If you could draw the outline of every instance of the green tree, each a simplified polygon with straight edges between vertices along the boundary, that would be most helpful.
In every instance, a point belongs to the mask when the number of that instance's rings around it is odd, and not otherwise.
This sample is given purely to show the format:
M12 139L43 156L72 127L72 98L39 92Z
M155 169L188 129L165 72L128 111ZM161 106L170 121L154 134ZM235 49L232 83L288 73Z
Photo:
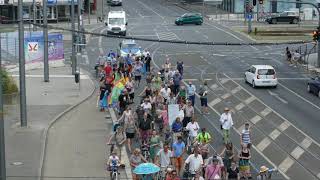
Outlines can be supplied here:
M3 94L9 94L16 93L18 92L18 88L14 79L10 76L6 70L2 69L1 71L0 69L0 75L3 77L1 78L2 82Z

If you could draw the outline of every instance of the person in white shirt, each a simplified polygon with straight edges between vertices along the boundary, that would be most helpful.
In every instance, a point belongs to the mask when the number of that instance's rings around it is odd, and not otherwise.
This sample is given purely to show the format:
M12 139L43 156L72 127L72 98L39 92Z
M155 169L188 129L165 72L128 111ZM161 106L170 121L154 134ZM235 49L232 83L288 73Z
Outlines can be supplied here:
M152 106L149 99L147 97L142 104L141 105L141 106L145 112L150 112L152 108Z
M203 159L201 155L199 154L199 150L196 148L195 147L194 154L189 155L185 162L185 164L189 164L189 171L193 177L194 176L200 171L201 172L203 164Z
M189 136L191 139L191 141L192 143L197 136L198 134L198 131L200 128L199 124L196 122L195 118L192 118L192 121L187 124L186 128L189 132Z
M223 113L220 118L221 128L223 131L223 140L226 145L229 141L230 143L230 129L232 128L233 124L232 116L231 115L230 110L229 108L225 108Z
M163 98L164 98L165 104L169 98L171 93L171 89L167 87L169 86L165 85L165 87L160 90L160 93Z
M184 118L184 106L181 104L179 104L179 108L178 117L183 120Z

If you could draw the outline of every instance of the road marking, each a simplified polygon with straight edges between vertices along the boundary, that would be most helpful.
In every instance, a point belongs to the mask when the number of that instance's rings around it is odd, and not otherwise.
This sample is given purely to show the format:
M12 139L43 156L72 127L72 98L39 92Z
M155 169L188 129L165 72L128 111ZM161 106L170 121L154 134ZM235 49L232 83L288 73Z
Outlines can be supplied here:
M310 138L306 137L301 143L301 146L305 148L305 149L310 148L308 147L312 144L312 140Z
M280 131L282 131L282 132L286 130L290 125L287 121L284 121L279 127Z
M209 106L214 106L222 101L221 100L220 98L217 98L215 99L209 103Z
M275 140L281 133L279 130L275 129L268 135L272 138L271 139Z
M242 103L241 103L237 105L236 104L235 108L238 112L240 110L244 107L246 106Z
M229 93L227 93L222 96L221 97L221 98L226 99L230 97L232 95Z
M163 19L165 18L151 8L145 4L138 0L135 0L146 8L148 9L157 15L161 18Z
M88 64L89 64L89 60L88 55L83 55L81 56L85 59L85 63Z
M282 172L286 173L289 168L293 165L294 161L295 160L292 160L288 155L281 163L278 167Z
M213 27L223 32L228 34L236 39L240 41L245 41L243 40L230 32L227 31L223 29L216 26L212 25L208 23L203 23L209 26Z
M266 137L256 146L262 153L263 150L271 144L271 140L267 137Z
M306 102L310 104L314 107L318 109L319 111L320 109L320 107L316 105L310 101L301 96L295 92L288 88L282 84L278 82L278 84L287 90L292 93Z
M297 146L291 153L291 154L297 161L299 159L301 155L305 152L301 147Z
M215 89L219 87L218 86L217 84L212 84L214 85L210 86L211 89Z
M210 39L209 38L208 36L203 34L203 35L206 39Z
M103 36L100 36L98 42L100 54L104 53L102 47L102 40ZM100 34L104 34L102 33L108 28L103 28L100 32Z
M265 117L266 116L273 111L269 108L267 107L262 111L261 110L260 114Z
M242 132L243 128L244 130L245 125L244 124L242 125L238 128L238 131L239 133Z
M318 173L317 176L320 180L320 173Z
M255 116L251 119L249 120L254 124L255 124L261 120L262 118L259 116L257 115Z
M157 35L159 40L174 40L179 39L177 35L175 33L171 32L156 32Z
M227 55L219 54L213 54L211 55L216 56L225 57Z
M249 46L255 50L259 50L259 49L251 45Z
M221 84L224 84L228 82L230 80L226 78L222 78L224 79L221 79Z
M241 90L242 88L239 86L238 86L232 90L231 91L232 94L234 94Z
M250 97L244 101L246 104L249 104L257 98L254 96L252 96Z

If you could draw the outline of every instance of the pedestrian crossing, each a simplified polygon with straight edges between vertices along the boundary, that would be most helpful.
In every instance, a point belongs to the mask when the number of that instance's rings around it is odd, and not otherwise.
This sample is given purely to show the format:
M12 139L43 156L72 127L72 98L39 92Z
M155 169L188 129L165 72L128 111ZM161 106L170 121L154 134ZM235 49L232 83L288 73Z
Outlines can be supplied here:
M159 40L180 40L179 38L175 33L171 32L156 32L157 36Z

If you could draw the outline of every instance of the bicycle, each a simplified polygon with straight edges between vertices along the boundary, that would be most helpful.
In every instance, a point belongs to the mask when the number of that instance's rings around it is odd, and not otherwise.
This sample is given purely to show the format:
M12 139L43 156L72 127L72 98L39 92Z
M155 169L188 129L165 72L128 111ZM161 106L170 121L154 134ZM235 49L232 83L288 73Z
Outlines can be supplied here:
M119 174L118 170L120 165L118 164L114 164L110 167L111 169L111 180L118 180L118 176Z
M142 144L141 149L142 156L148 161L150 157L150 146L145 140Z

